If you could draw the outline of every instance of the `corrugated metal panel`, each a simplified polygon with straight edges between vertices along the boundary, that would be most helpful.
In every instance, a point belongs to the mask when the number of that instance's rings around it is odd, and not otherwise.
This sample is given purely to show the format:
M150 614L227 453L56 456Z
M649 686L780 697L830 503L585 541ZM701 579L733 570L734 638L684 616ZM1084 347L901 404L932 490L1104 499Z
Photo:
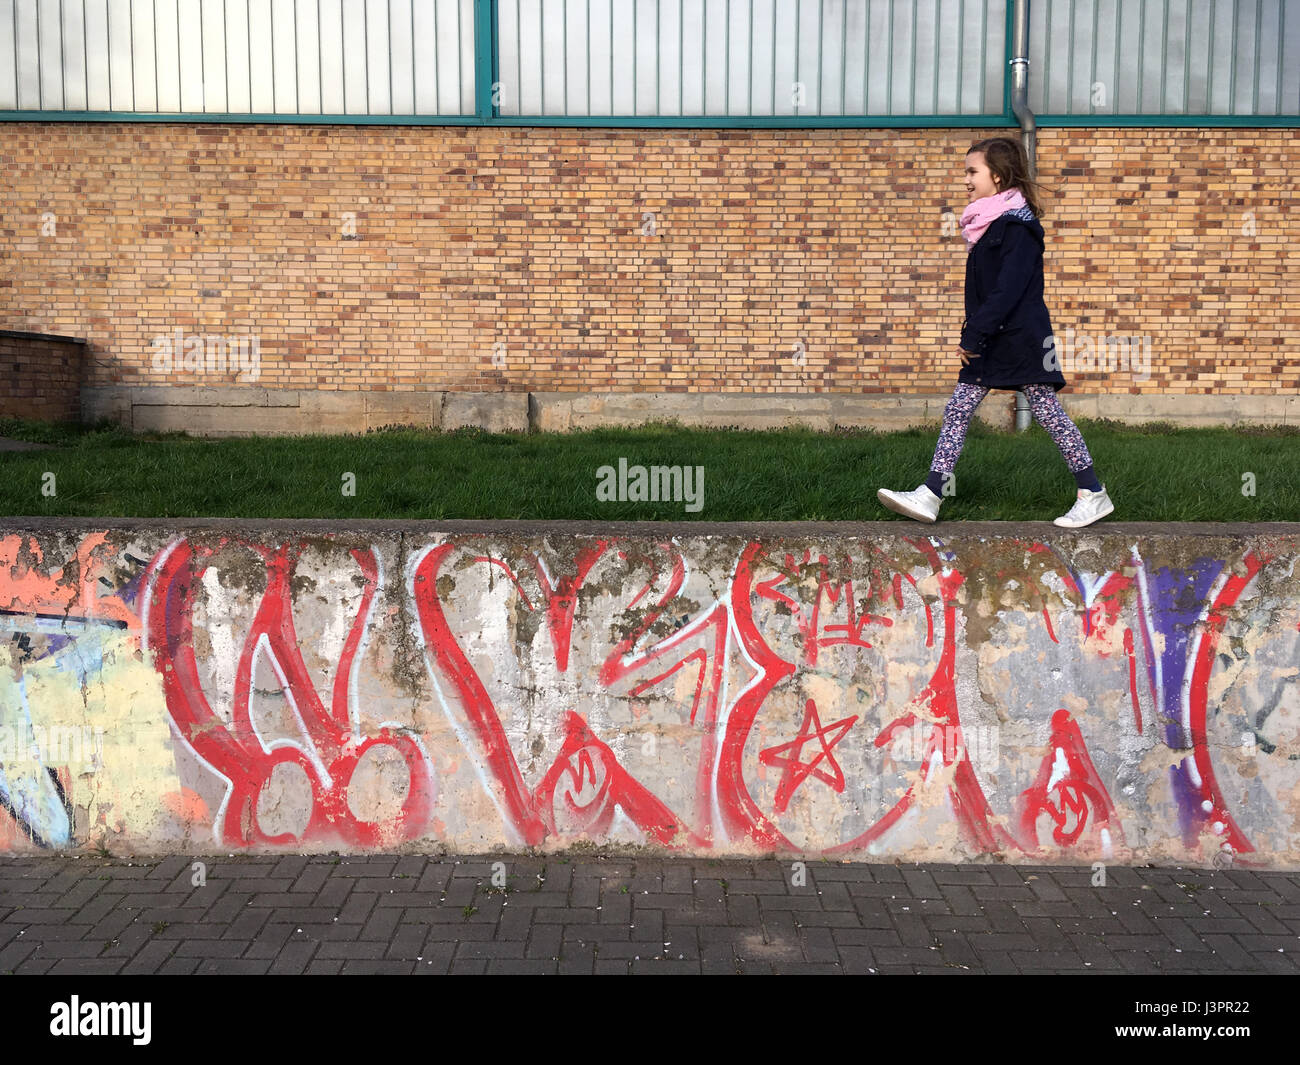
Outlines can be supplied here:
M1300 0L1035 0L1030 9L1030 108L1041 115L1210 115L1267 116L1300 115Z
M499 115L648 116L998 115L1003 109L1006 1L967 0L498 0L495 14ZM0 0L0 111L293 115L474 115L475 111L475 0Z
M0 0L0 110L250 114L465 115L475 112L474 0Z
M1009 0L0 0L0 118L145 118L167 115L265 120L527 122L754 125L997 124L1011 121L1006 99ZM1183 115L1197 122L1296 124L1300 111L1300 0L1031 0L1029 103L1044 124L1170 122Z
M737 116L810 115L945 115L1002 113L1006 2L970 0L499 0L499 36L502 115Z

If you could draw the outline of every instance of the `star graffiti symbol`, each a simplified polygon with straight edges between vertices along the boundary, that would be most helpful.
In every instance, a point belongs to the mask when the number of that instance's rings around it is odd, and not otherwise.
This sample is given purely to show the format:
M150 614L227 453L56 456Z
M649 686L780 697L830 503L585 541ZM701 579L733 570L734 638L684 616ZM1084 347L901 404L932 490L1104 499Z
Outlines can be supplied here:
M836 793L844 791L846 781L843 772L833 754L833 749L847 733L859 718L855 715L822 727L814 700L809 698L806 702L803 722L795 739L790 742L761 751L759 756L760 764L784 767L774 801L775 811L784 812L792 795L810 775L828 784ZM803 746L814 741L820 745L820 751L808 762L803 761ZM819 768L823 761L828 761L830 770Z

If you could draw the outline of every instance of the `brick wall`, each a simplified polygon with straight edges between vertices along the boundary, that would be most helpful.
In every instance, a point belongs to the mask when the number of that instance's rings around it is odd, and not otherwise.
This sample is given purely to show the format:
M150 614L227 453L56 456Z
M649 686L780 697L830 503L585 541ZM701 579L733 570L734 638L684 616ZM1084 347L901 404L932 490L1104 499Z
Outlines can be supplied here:
M87 337L98 351L87 385L244 385L235 375L154 369L155 336L257 336L261 358L255 385L264 389L632 392L912 393L948 391L956 377L965 248L944 210L961 211L963 153L985 130L684 130L11 123L0 156L11 189L0 210L0 233L11 254L0 287L0 324ZM1056 331L1151 337L1152 372L1066 373L1076 393L1257 393L1300 392L1300 241L1296 241L1300 129L1049 129L1039 133L1040 178L1058 190L1045 217L1047 298Z
M38 336L16 331L0 330L0 415L48 421L77 421L80 414L79 392L84 363L85 342L75 338L56 336Z

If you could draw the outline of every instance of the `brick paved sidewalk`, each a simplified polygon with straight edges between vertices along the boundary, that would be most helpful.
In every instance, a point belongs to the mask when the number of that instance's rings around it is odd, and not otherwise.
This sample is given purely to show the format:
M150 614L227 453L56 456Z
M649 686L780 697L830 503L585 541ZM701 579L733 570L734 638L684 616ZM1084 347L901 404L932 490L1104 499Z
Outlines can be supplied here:
M1092 887L1092 869L993 865L874 865L807 862L805 885L793 883L792 862L575 857L271 856L205 859L206 885L193 886L195 857L142 860L41 856L0 859L0 974L379 973L968 973L1291 973L1300 959L1300 873L1108 867L1106 887ZM493 886L494 861L506 877L504 891Z

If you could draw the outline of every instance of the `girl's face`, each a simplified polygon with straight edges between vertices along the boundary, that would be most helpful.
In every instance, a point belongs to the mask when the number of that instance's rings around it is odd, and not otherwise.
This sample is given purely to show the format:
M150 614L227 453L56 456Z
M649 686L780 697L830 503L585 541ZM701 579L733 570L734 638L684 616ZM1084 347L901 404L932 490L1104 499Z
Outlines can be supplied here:
M983 152L971 152L965 158L965 183L970 200L995 195L1001 191L1000 182L988 169Z

